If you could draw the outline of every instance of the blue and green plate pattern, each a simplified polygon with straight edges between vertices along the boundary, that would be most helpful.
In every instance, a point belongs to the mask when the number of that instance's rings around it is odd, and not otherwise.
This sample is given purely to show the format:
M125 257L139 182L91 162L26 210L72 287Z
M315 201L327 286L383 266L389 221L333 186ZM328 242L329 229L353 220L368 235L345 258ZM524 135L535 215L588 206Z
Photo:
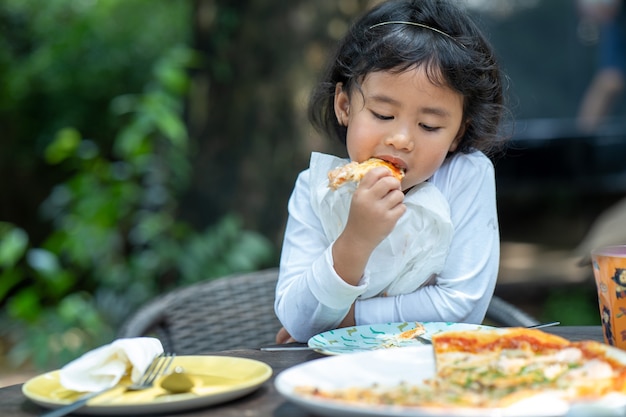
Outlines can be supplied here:
M397 336L423 325L426 331L421 336L427 339L431 338L433 334L445 331L461 331L485 329L490 329L494 327L474 324L443 322L393 322L387 323L355 326L331 330L315 335L308 340L308 346L324 354L335 355L373 350L410 346L419 346L425 343L416 338L403 339Z

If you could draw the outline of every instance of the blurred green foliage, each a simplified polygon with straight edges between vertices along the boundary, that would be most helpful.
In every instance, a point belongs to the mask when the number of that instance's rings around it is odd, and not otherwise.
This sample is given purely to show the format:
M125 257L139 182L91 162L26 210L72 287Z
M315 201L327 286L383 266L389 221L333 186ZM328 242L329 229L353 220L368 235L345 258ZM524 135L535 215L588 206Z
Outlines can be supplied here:
M563 325L600 325L601 321L598 302L597 293L594 286L589 286L585 287L581 286L580 288L560 289L550 290L544 303L541 319L547 322L552 321L558 321Z
M0 41L2 89L0 101L1 118L11 121L14 136L31 141L32 146L14 147L13 158L32 158L33 150L52 166L51 191L39 209L44 230L36 241L19 225L0 221L0 332L0 339L9 345L9 362L16 366L29 361L39 368L57 367L85 351L110 341L122 320L142 302L170 288L236 271L257 269L274 258L272 246L261 234L245 230L237 216L225 215L201 232L180 219L178 200L188 185L191 169L189 159L191 147L184 118L190 69L205 65L188 45L190 3L151 0L80 2L53 0L44 2L8 0L0 9L0 23L18 31Z
M110 146L120 122L109 110L112 98L123 94L140 92L149 76L154 63L162 53L179 44L188 44L189 37L190 2L179 2L135 0L129 1L110 0L86 1L48 0L44 2L29 0L4 0L0 9L0 23L3 35L0 41L0 106L2 117L9 127L5 138L22 137L35 148L15 146L10 149L19 151L3 158L18 157L30 168L39 162L32 160L32 151L43 151L57 131L67 126L74 126L88 137L94 138L106 148Z

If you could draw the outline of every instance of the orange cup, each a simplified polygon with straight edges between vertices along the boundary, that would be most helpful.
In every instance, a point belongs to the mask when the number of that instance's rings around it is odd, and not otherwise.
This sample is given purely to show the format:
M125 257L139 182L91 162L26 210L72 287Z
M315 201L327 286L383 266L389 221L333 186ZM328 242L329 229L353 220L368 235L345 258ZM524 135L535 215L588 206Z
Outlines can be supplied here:
M626 245L609 246L596 249L592 251L593 270L597 287L599 306L603 329L604 339L606 343L626 350Z

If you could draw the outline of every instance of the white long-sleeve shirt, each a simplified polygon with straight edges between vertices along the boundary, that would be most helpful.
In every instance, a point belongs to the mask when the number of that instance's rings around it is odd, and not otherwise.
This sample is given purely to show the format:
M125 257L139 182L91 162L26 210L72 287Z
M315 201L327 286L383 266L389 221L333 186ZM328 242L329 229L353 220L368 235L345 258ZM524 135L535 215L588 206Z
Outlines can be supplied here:
M279 278L276 290L275 312L290 335L303 343L316 334L337 327L355 301L355 319L357 325L376 323L408 321L437 321L478 323L482 322L495 286L499 262L499 233L496 207L494 170L491 162L483 153L475 152L470 154L456 154L447 159L429 181L443 195L449 206L449 214L454 232L442 269L426 280L420 279L416 290L408 293L390 296L380 293L372 294L372 288L378 285L378 278L367 272L391 270L396 263L407 263L396 254L391 259L371 256L364 275L357 286L349 285L337 275L333 267L332 253L333 237L322 224L319 211L315 206L315 193L322 193L323 184L311 184L311 167L299 175L288 205L289 213L281 257ZM407 204L408 211L402 216L417 216L421 215ZM410 203L411 195L410 191L405 198L405 203Z

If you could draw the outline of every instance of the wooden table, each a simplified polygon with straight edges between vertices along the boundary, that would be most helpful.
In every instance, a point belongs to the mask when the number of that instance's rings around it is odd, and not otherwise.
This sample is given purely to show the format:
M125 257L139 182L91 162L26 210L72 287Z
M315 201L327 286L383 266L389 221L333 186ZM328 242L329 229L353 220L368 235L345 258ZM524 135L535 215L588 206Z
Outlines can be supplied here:
M291 351L269 352L252 349L243 349L218 352L208 354L249 358L265 362L273 368L274 373L271 379L253 393L241 398L222 404L206 408L174 414L178 416L193 417L239 417L243 416L252 417L270 416L279 417L314 417L310 413L287 401L276 391L273 382L277 374L292 366L309 361L325 357L324 355L310 351ZM0 388L0 416L27 417L37 416L45 410L27 399L21 392L21 384ZM583 340L589 340L603 341L602 330L600 326L559 326L544 329L544 331L562 336L572 341Z

